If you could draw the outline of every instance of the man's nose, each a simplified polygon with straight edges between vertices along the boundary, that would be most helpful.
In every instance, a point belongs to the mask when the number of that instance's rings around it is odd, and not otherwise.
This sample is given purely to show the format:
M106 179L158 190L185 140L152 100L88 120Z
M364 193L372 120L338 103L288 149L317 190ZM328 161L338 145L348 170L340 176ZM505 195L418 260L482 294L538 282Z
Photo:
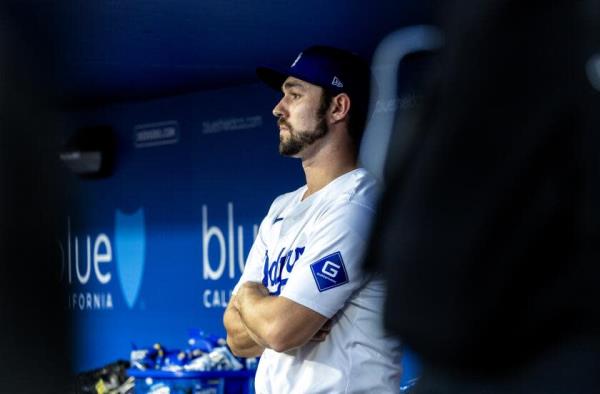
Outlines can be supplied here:
M284 116L285 111L282 103L283 99L281 99L273 109L272 112L275 117L280 118Z

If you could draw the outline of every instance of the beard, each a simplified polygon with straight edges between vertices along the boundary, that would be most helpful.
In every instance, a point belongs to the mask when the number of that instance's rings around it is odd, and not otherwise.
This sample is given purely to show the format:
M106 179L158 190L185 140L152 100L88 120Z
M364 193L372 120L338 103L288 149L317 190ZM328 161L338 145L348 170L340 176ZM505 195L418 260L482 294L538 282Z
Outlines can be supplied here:
M278 123L280 126L284 126L288 129L289 137L285 138L281 134L280 136L279 151L282 156L293 156L299 153L306 148L325 136L328 133L329 129L325 120L324 116L319 116L318 122L314 130L307 130L297 131L288 123L284 119L279 119Z

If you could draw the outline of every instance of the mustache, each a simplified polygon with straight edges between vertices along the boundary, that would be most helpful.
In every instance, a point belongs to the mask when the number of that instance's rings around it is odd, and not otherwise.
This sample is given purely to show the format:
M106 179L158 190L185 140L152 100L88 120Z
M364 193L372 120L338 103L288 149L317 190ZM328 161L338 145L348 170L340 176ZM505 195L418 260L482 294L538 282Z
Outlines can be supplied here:
M291 125L283 119L279 118L277 121L277 123L279 127L283 126L290 130L292 129Z

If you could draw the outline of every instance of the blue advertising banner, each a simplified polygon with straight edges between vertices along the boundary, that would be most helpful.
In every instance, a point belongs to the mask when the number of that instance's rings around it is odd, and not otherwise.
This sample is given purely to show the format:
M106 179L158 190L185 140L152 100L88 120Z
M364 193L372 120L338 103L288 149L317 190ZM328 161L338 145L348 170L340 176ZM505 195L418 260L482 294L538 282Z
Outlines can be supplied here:
M64 305L73 314L75 338L75 370L80 371L96 368L119 359L127 359L132 346L146 347L158 342L169 348L185 348L189 328L199 328L210 334L224 335L222 316L231 292L243 269L245 260L262 219L274 197L303 185L304 181L300 161L278 155L278 132L271 110L278 100L278 94L261 85L249 85L233 88L192 94L139 103L120 104L91 111L67 114L65 121L65 139L79 128L107 124L116 134L118 146L114 171L109 178L83 179L65 169L70 199L58 241L62 259L61 280L68 290Z

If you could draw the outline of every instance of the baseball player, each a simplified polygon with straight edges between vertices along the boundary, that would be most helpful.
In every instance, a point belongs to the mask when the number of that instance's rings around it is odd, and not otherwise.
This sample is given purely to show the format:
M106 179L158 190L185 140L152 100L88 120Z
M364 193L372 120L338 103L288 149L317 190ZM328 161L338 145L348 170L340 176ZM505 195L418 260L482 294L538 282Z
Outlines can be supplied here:
M377 188L375 179L357 165L357 151L367 117L370 77L369 65L353 54L331 47L313 46L300 53L287 70L257 68L257 75L268 85L283 92L283 97L273 110L280 130L279 152L283 155L301 159L306 178L306 185L276 198L263 221L248 257L244 271L224 315L228 345L237 356L261 356L255 380L256 393L363 393L369 391L379 393L398 392L401 372L399 344L385 335L380 324L384 292L382 282L361 272L361 262L374 211Z

